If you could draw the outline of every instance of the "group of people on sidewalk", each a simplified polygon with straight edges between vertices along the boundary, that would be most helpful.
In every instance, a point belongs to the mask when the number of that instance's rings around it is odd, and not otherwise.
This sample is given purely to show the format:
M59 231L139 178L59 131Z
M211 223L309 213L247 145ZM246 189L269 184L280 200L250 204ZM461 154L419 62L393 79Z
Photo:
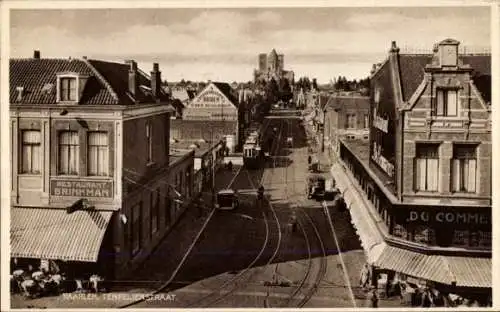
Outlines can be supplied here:
M11 266L12 272L10 276L10 289L12 294L21 294L29 298L34 298L44 296L58 295L64 292L83 292L88 291L95 292L104 291L102 283L104 279L100 276L96 274L90 274L88 280L73 278L67 278L66 274L60 270L59 266L54 261L40 260L40 266L36 268L31 264L25 265L18 265L16 259L13 259Z
M422 307L473 307L488 306L488 303L482 303L478 300L465 299L459 296L452 294L443 292L426 284L417 285L404 280L399 279L396 274L389 274L393 277L388 279L388 274L378 274L373 272L373 268L368 264L365 264L361 272L359 286L367 292L366 301L366 306L375 308L378 307L380 298L390 298L399 297L401 306ZM373 278L372 274L377 274L376 278Z

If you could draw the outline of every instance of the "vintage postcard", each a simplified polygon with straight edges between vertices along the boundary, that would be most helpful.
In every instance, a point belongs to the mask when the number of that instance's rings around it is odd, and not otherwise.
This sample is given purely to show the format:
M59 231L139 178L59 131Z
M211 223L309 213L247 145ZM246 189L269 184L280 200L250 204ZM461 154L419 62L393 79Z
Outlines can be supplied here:
M493 272L492 268L493 126L492 106L498 87L498 44L498 6L486 2L434 3L422 1L409 6L391 3L277 2L271 3L121 2L6 1L2 6L2 242L3 309L139 309L245 308L268 309L328 308L333 309L388 308L417 310L428 307L493 308Z

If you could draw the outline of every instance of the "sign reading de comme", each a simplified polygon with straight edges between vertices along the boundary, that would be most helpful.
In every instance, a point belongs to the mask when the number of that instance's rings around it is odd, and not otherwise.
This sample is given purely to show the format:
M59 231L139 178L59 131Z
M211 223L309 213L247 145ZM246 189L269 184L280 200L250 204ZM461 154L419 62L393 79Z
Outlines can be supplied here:
M108 181L80 181L58 180L52 180L50 190L51 188L51 195L58 196L85 197L99 197L110 198L113 196L112 187L112 182Z

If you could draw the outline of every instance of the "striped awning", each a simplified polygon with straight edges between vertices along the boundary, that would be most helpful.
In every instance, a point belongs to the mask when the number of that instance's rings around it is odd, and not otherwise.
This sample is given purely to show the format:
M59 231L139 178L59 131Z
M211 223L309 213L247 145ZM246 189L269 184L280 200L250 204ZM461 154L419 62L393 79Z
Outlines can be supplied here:
M421 279L427 280L449 285L455 283L457 287L471 287L488 288L492 287L492 283L491 258L464 257L433 255L427 255L399 248L386 245L374 265L381 268L398 272Z
M98 257L102 242L113 212L96 210L78 211L69 214L63 209L37 208L11 208L11 257L90 262L97 262Z

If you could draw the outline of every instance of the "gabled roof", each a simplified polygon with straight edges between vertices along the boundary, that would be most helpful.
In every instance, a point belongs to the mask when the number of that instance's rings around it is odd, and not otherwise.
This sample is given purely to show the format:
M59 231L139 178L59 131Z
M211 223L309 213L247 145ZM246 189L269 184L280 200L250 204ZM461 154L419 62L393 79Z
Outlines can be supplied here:
M79 104L88 105L126 105L133 104L134 100L128 90L128 75L129 65L118 63L95 60L73 59L31 59L10 59L10 102L20 104L56 104L56 91L57 73L72 72L84 75L89 77L82 94ZM154 101L150 89L151 85L150 77L138 69L137 80L139 87L135 100L141 103ZM17 87L24 87L22 101L17 102ZM168 95L161 89L161 100L168 100Z
M361 96L331 96L328 101L326 109L336 109L340 110L345 109L370 109L370 98Z
M411 55L399 54L399 64L401 84L402 90L403 100L408 101L413 94L421 83L422 83L424 75L424 70L426 65L431 63L432 59L432 55L426 55L422 54L418 55Z
M399 54L399 64L402 92L404 101L408 101L423 81L424 74L424 70L427 65L432 63L432 55L428 54ZM474 83L482 95L484 100L487 102L491 101L491 55L459 55L459 61L465 65L470 65L473 70L472 77Z
M238 107L238 100L235 95L233 89L228 83L220 82L211 82L233 103L235 107Z

